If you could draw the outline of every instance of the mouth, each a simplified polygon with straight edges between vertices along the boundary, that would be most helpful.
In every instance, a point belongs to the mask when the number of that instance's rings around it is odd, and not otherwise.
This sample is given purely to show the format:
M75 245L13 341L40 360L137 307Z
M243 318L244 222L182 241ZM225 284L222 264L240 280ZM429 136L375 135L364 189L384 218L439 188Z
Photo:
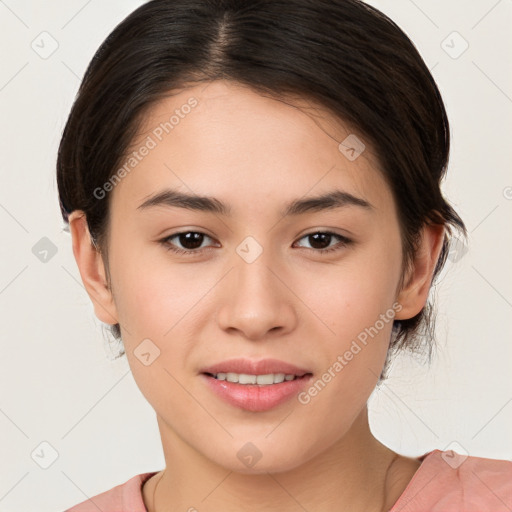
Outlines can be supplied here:
M260 360L255 360L247 358L234 358L217 363L207 367L203 367L200 372L210 375L220 380L226 380L230 382L250 383L255 384L260 377L262 384L271 383L269 375L272 375L273 381L277 379L277 383L286 380L292 380L297 377L299 378L310 372L309 368L300 367L282 360L268 358ZM283 379L279 381L282 375Z
M241 385L247 385L268 386L303 379L308 376L312 376L312 373L307 372L299 374L271 373L265 374L250 374L230 372L221 372L215 373L203 372L203 374L219 381L224 381Z
M201 369L199 375L209 391L213 392L213 397L221 399L224 403L236 408L254 412L268 411L290 400L304 390L314 374L305 367L300 367L282 360L268 358L261 360L257 360L245 358L237 358L223 361Z
M219 371L226 370L226 362L203 371L199 375L209 390L213 393L212 397L220 398L223 403L235 408L251 412L260 412L269 411L289 401L303 391L313 377L313 373L291 365L269 360L255 364L240 360L236 363L230 362L231 369L252 368L252 373L240 373L233 371ZM259 372L253 368L259 367L265 369ZM275 371L277 366L284 371Z

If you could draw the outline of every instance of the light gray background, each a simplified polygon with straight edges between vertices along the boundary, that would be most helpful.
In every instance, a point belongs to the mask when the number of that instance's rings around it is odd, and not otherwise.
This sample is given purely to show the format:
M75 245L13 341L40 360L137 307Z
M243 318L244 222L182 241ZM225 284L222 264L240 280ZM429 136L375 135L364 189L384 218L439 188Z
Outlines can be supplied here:
M1 107L0 140L0 227L2 232L0 281L1 341L0 374L0 511L57 512L119 484L139 473L163 469L164 462L154 413L137 388L125 359L114 361L80 278L71 248L70 235L62 231L63 224L59 214L55 175L56 153L60 136L83 74L97 47L120 21L143 2L132 0L53 0L48 2L0 0L0 103ZM380 440L401 454L417 456L435 448L453 447L457 451L485 457L512 459L512 315L512 229L511 123L512 119L512 0L446 1L381 0L369 2L384 11L412 38L433 74L445 101L451 125L452 151L444 192L465 221L470 233L469 251L459 259L453 254L434 292L438 305L438 351L431 367L408 357L397 360L389 380L371 396L371 429ZM58 251L44 262L32 250L46 236ZM59 48L45 59L37 53L51 49L51 38L56 40ZM51 465L52 451L48 442L59 455ZM457 57L466 41L469 47Z

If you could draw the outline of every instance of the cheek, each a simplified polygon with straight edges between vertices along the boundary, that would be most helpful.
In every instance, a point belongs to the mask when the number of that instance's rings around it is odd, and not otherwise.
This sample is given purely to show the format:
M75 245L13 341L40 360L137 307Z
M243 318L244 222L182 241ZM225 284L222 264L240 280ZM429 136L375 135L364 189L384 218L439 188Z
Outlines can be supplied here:
M393 321L396 311L393 307L395 300L394 292L400 269L397 247L386 248L384 239L378 244L369 245L340 264L327 267L314 278L303 281L301 293L306 294L309 285L309 294L305 301L320 320L314 322L314 328L323 342L321 354L323 366L317 386L311 392L320 398L310 397L324 413L339 411L339 421L347 421L362 408L374 388L382 370L389 344ZM314 289L310 284L315 283Z
M116 303L120 325L123 331L123 340L127 356L135 378L142 392L153 405L160 399L161 389L166 389L180 396L180 387L171 376L182 374L184 367L195 347L195 331L200 331L211 316L202 314L208 301L207 296L208 290L212 289L218 279L211 271L203 278L192 265L188 266L170 263L160 255L149 262L143 259L120 257L118 261ZM145 359L155 359L148 366L144 365L142 353L150 353Z
M166 257L165 249L150 250L141 246L138 251L135 246L131 252L118 251L113 255L112 264L112 275L115 301L120 324L126 327L128 332L135 337L149 337L164 338L167 332L170 337L175 324L180 321L201 297L203 285L197 281L197 273L183 265L172 264Z
M194 336L189 332L198 326L193 322L195 307L204 292L201 286L188 286L193 278L182 271L179 266L164 266L155 264L141 266L130 264L121 267L122 271L118 273L119 282L117 303L120 323L123 328L123 340L127 358L135 380L141 392L156 411L164 411L177 404L186 403L189 398L178 383L184 371L184 366L193 348ZM147 269L142 272L136 267Z
M321 326L315 329L324 333L319 347L318 356L323 363L311 387L306 392L301 403L309 403L317 418L332 417L333 436L338 428L347 428L365 405L378 380L386 358L395 311L392 306L391 293L392 287L383 285L379 289L373 275L368 274L362 275L353 275L345 280L342 287L326 286L322 302L318 300L317 307L322 309L319 315L329 327L331 332Z
M395 298L394 293L399 275L399 269L395 256L369 249L352 256L339 264L326 267L318 272L299 279L300 285L297 293L316 315L318 319L318 327L323 329L326 335L326 339L342 345L348 343L366 329L372 326L391 308ZM379 321L379 330L391 331L392 323L388 317L384 330ZM393 315L391 310L387 316Z

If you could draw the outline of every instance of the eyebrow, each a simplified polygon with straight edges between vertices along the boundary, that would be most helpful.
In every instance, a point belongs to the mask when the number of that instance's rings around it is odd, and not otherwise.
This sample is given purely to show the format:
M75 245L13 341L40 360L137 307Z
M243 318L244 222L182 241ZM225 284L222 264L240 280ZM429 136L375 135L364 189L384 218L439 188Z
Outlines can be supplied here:
M185 193L170 189L165 189L151 196L142 203L137 209L144 210L153 207L163 206L166 207L176 207L190 210L206 212L218 214L226 216L231 216L232 212L230 207L216 198ZM373 205L364 199L355 196L347 192L340 190L336 190L317 196L295 200L286 205L284 209L281 213L282 217L297 215L313 212L330 210L343 207L354 206L370 211L374 209Z

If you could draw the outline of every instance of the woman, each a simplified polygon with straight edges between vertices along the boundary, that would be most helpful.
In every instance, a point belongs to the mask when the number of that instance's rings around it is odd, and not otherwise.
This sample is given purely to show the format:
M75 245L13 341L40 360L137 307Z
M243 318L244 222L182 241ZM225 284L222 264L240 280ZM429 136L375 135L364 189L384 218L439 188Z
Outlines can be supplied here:
M366 403L396 351L420 349L432 328L429 288L446 261L452 228L466 234L464 223L440 193L449 155L449 125L438 88L411 41L390 19L358 0L272 0L245 2L238 0L152 0L135 11L110 34L89 65L62 137L57 166L61 210L72 234L74 256L97 316L123 344L136 383L156 413L166 464L163 471L139 474L125 483L69 509L73 512L94 510L145 511L339 511L509 510L512 506L511 463L435 450L415 459L400 455L379 442L370 432Z

